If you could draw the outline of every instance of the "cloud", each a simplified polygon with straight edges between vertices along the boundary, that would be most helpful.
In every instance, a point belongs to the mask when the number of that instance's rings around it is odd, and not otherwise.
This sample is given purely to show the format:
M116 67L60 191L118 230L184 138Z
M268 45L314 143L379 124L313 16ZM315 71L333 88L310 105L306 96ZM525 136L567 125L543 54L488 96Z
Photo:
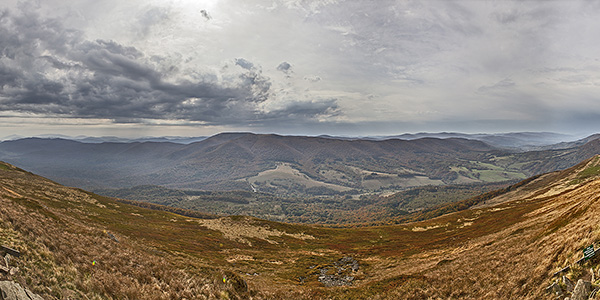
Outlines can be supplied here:
M235 58L235 64L243 68L243 69L250 70L254 69L254 64L251 62L245 59L241 58L237 58L236 60Z
M517 85L515 83L512 79L508 78L506 78L492 85L483 85L476 90L480 93L485 94L492 94L501 93L513 88Z
M494 12L492 15L499 23L504 24L510 24L515 22L519 20L522 16L522 15L519 11L515 9L511 9L510 11L502 11Z
M179 65L168 65L171 60L162 57L148 56L139 49L108 40L88 40L81 31L65 29L58 19L44 19L34 12L24 10L16 13L3 11L0 21L0 110L58 117L108 119L123 123L141 122L146 119L182 120L210 125L259 124L265 120L284 119L301 115L308 123L312 119L334 114L339 108L334 100L298 103L283 106L276 111L264 110L262 104L275 101L271 80L253 63L243 58L236 58L233 64L241 68L229 68L221 74L190 70L183 74ZM154 17L149 17L148 25L154 22Z
M336 99L327 99L329 100L321 101L306 102L304 101L295 101L287 104L285 108L280 110L275 110L270 113L270 116L276 119L287 117L300 120L312 117L312 116L319 115L326 113L326 115L332 116L339 115L340 111L339 107L336 102Z
M152 28L170 20L170 15L168 10L162 8L154 7L147 9L147 10L137 17L137 21L134 25L133 31L137 33L137 38L146 38L149 34Z
M279 131L282 121L294 120L299 128L307 128L315 124L338 123L374 122L371 131L385 123L412 122L417 125L389 126L398 130L428 128L426 124L453 124L454 119L467 123L479 119L503 120L511 128L515 120L535 120L530 123L553 119L582 107L587 111L600 111L597 97L600 85L597 74L600 69L598 4L593 1L385 1L330 1L279 0L267 3L260 0L200 1L90 1L45 0L21 3L22 12L0 12L0 110L65 118L100 118L122 122L172 122L244 127L250 124L254 129L266 124ZM0 7L17 6L18 0L6 0ZM437 114L419 114L432 111Z
M303 79L310 82L317 82L321 81L321 77L315 75L311 75L309 76L305 76Z
M212 19L212 18L208 13L206 10L201 10L200 12L203 18L204 17L207 21Z
M291 70L292 66L288 63L286 62L282 62L277 66L277 70L278 70L287 74L291 73L293 71Z

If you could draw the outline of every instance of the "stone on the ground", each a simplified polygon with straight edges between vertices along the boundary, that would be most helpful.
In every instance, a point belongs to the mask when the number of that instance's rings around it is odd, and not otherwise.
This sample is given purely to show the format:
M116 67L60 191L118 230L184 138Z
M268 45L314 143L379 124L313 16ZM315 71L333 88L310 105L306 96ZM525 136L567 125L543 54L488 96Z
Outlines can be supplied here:
M572 295L571 300L587 300L589 295L591 291L591 282L580 279L577 283L575 287Z
M44 300L40 295L35 294L27 289L22 287L20 284L10 281L0 281L0 299L7 300Z
M574 288L574 284L566 276L562 276L562 281L565 286L567 291L569 292L573 292Z
M359 269L359 264L357 260L351 257L343 257L337 261L333 264L334 269L330 273L330 268L326 267L319 269L320 273L317 280L327 287L340 286L347 286L351 285L355 278L354 275Z
M546 291L550 293L553 293L557 295L562 295L563 293L562 289L561 288L558 283L558 281L555 281L555 282L546 288Z

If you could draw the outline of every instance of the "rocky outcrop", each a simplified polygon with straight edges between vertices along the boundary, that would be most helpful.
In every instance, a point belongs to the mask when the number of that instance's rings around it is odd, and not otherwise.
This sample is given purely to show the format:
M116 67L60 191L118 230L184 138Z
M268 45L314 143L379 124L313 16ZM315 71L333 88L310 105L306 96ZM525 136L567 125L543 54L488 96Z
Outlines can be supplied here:
M347 286L351 285L355 278L354 276L351 276L359 270L359 265L358 261L351 257L344 257L334 263L333 267L329 268L319 268L320 275L319 273L318 281L328 287L337 286Z
M3 300L42 300L44 299L40 296L23 287L19 284L11 281L0 281L0 299Z

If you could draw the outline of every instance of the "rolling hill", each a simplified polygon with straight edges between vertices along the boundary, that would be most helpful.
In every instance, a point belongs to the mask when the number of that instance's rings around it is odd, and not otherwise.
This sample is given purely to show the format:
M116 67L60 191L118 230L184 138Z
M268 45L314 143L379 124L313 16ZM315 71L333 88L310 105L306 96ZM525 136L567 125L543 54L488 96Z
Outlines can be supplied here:
M256 189L267 192L302 191L301 188L319 187L341 191L355 189L363 189L370 184L372 188L382 185L408 185L441 184L451 173L444 165L462 165L463 161L480 160L492 148L481 142L457 139L426 139L411 141L394 140L382 141L345 141L319 138L233 133L214 136L203 141L186 145L167 143L113 143L87 144L58 139L27 139L0 143L0 158L66 184L82 187L126 187L149 184L178 188L213 189L236 189L251 190L252 186ZM304 178L306 184L297 188L291 185L300 178ZM263 172L279 168L284 170L274 175Z
M247 133L223 133L189 145L164 142L104 143L83 143L71 140L30 138L0 143L0 159L30 170L64 184L88 189L107 188L128 188L140 185L158 185L176 189L261 191L279 195L343 195L377 191L395 191L417 186L495 182L522 179L533 175L569 167L580 161L600 152L600 141L592 140L568 149L515 152L496 148L477 140L425 138L410 140L393 139L380 141L362 140L344 140L314 137L263 135Z
M10 267L19 267L12 275L1 273L0 279L15 281L48 299L78 298L149 299L421 299L534 299L555 298L546 292L546 287L556 280L555 272L570 266L563 274L573 281L592 278L589 271L598 272L598 259L593 259L581 265L574 263L582 257L582 248L600 243L600 159L596 156L569 169L542 175L488 195L472 199L467 203L446 205L437 209L456 212L425 217L422 221L393 225L350 228L333 228L286 224L239 216L201 219L133 206L75 188L69 188L7 164L0 166L0 244L20 251L22 256L10 258Z

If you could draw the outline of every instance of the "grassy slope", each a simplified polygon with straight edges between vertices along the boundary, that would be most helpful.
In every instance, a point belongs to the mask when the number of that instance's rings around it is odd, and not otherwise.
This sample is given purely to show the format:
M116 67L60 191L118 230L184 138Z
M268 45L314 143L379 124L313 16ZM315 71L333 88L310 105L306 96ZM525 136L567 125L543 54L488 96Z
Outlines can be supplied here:
M13 278L49 299L73 297L86 299L115 298L121 299L218 298L290 299L414 299L439 298L538 299L544 297L543 287L550 282L552 273L578 258L581 248L593 242L600 242L599 181L594 170L600 160L596 159L565 172L550 174L547 183L536 180L521 187L513 199L495 206L466 210L417 223L357 228L328 228L285 224L245 217L231 217L214 220L197 219L130 206L75 189L65 187L7 165L0 169L0 243L22 250L24 256L14 261L21 271ZM353 287L324 288L317 280L316 266L330 266L346 254L355 257L361 265ZM115 242L104 230L111 232L120 242ZM570 276L579 276L576 269ZM298 277L306 277L303 284Z

